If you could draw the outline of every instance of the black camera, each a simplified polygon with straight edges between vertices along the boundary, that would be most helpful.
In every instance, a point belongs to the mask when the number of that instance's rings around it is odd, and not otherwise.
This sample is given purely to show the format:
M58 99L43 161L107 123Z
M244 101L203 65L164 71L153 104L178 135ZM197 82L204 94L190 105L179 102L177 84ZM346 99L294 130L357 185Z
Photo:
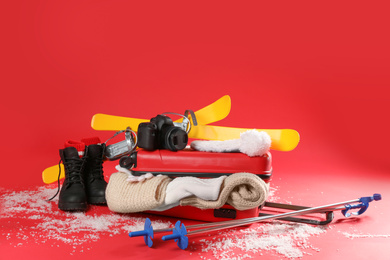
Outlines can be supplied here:
M175 126L171 118L167 116L163 115L158 115L149 121L151 122L140 123L138 127L138 147L142 148L146 150L167 149L172 151L176 151L184 149L187 145L188 141L188 137L187 132L182 129L181 127Z

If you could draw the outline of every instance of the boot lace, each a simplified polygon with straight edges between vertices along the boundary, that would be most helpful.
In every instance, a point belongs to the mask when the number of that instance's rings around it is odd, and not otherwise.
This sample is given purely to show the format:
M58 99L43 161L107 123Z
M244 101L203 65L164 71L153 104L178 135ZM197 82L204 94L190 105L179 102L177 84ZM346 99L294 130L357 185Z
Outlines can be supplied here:
M80 159L72 158L67 160L67 162L64 162L64 166L65 170L68 174L64 177L66 181L68 187L69 186L74 183L79 183L83 184L82 172L85 160L84 158Z
M96 158L90 159L89 159L91 170L91 175L90 181L92 182L95 180L104 180L103 169L104 152L105 146L103 146L103 151L101 156Z
M68 161L64 163L61 158L58 164L59 168L59 172L57 180L57 191L54 196L47 200L49 201L53 200L58 194L60 191L60 184L61 166L61 162L63 162L64 166L65 172L69 174L65 174L65 180L67 184L66 188L67 187L74 183L80 183L84 185L82 177L81 172L83 168L85 160L84 158L80 159L73 159L73 158L66 160Z

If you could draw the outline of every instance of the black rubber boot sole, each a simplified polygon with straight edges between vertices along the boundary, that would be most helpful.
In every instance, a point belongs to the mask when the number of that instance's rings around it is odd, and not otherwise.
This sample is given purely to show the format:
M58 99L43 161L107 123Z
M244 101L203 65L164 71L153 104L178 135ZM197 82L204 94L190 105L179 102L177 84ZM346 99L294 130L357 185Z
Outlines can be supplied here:
M105 197L89 197L88 199L88 203L94 205L105 205L107 204L106 199Z
M59 203L58 206L59 209L65 211L83 211L87 210L88 204L86 202L76 203L72 203L62 202L64 203Z

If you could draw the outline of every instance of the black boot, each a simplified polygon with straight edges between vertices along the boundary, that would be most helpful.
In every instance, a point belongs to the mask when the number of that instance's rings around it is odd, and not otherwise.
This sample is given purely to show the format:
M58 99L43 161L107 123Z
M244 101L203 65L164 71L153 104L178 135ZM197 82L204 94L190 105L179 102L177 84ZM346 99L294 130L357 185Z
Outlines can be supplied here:
M62 186L59 196L59 201L58 206L60 210L67 211L82 211L87 209L87 198L85 190L84 182L82 174L84 167L85 159L79 157L77 149L73 147L68 147L60 151L60 156L64 165L65 171L65 179Z
M93 204L106 204L105 192L107 183L104 179L103 170L103 160L105 144L100 145L96 144L86 146L86 165L84 171L84 179L86 187L86 191L88 203Z

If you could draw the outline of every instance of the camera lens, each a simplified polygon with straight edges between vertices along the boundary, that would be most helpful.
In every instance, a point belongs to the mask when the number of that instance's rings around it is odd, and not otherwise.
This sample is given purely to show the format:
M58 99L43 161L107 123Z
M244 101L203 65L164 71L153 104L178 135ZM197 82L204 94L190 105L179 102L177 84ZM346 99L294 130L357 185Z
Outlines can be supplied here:
M170 127L169 131L166 132L165 137L165 142L166 148L172 151L183 150L187 145L188 141L188 137L187 133L183 130L177 127Z

